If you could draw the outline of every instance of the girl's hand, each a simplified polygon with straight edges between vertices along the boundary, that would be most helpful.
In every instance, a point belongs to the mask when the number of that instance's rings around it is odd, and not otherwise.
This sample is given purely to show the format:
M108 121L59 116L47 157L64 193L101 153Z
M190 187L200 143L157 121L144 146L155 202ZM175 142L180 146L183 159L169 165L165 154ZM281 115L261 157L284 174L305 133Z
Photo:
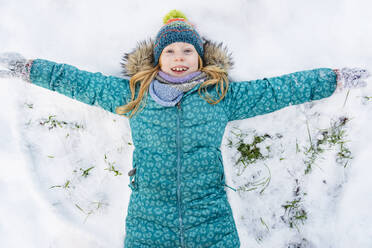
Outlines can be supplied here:
M17 53L7 52L9 53L0 53L0 65L5 67L9 70L0 70L0 78L7 78L14 77L21 78L27 80L28 80L30 65L31 67L31 61L27 61L21 54Z
M334 70L337 76L337 88L341 90L346 88L351 89L349 88L354 88L365 87L367 83L363 79L369 78L370 74L366 69L356 68L349 68L345 67L347 68L342 68L341 70L337 69Z

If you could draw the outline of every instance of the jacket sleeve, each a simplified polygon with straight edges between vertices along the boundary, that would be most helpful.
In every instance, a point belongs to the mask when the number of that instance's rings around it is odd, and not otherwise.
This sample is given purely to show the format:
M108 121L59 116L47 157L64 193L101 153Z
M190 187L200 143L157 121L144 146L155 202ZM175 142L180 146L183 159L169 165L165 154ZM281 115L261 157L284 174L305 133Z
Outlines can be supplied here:
M324 68L297 72L277 77L269 78L265 78L261 80L257 80L240 82L230 82L229 88L224 100L226 112L230 121L243 119L272 112L288 106L329 97L336 90L336 74L332 69Z
M45 60L37 59L33 61L30 71L30 82L37 85L62 94L82 102L92 105L97 105L108 111L115 113L116 107L126 104L127 100L130 96L129 80L112 76L106 76L101 73L93 73L77 69L76 67L65 64L59 64Z

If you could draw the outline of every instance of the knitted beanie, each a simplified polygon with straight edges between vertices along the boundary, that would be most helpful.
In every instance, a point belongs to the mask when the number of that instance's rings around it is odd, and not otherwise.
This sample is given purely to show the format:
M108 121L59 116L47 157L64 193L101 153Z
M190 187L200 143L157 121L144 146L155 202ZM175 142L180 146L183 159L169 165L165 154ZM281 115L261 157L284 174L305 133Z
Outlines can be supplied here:
M204 55L203 42L200 36L192 24L188 23L186 18L181 12L176 10L171 10L164 18L164 26L160 30L156 36L154 44L154 65L158 65L160 55L165 47L175 42L183 42L188 43L193 45L201 58L203 59Z

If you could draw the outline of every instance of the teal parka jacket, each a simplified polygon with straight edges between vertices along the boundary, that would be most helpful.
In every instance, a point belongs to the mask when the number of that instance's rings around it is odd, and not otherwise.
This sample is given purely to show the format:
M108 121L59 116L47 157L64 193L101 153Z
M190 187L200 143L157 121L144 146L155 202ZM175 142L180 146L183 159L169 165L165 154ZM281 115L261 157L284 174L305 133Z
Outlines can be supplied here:
M303 71L277 77L241 82L230 82L227 94L223 100L215 105L208 104L198 93L198 85L186 93L176 107L165 107L158 104L147 94L144 108L130 119L130 124L134 146L133 165L135 172L131 177L130 184L132 191L126 219L126 227L125 248L140 247L217 247L232 248L241 247L231 209L226 196L225 187L224 170L220 148L225 128L229 121L239 120L272 112L287 106L320 99L330 96L336 88L336 74L330 69L322 68L308 71ZM72 66L39 59L35 59L30 70L30 81L34 84L60 93L77 100L92 105L97 105L108 111L115 113L116 107L126 104L130 97L129 80L80 70ZM210 95L217 97L215 89L211 87L208 91Z

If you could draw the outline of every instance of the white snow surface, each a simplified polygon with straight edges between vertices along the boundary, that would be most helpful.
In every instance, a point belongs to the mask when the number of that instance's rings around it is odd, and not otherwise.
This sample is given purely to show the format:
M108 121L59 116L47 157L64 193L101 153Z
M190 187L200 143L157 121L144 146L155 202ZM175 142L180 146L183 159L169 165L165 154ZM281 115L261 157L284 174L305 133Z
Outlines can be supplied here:
M121 76L120 60L123 54L132 50L138 41L153 37L162 25L162 18L171 8L183 11L205 37L225 44L233 54L235 65L230 74L232 79L241 81L276 76L297 71L316 68L362 67L372 71L372 23L370 17L372 2L367 0L259 0L240 0L230 1L208 0L120 1L56 0L10 1L0 0L0 52L16 51L28 58L41 58L73 65L92 72L100 71L108 75ZM248 184L248 190L235 192L226 187L243 248L263 247L340 248L358 247L363 248L372 247L372 195L370 191L372 184L372 137L371 122L372 98L372 80L368 79L368 87L336 93L329 98L283 109L274 113L230 123L226 129L222 147L227 184L235 189ZM0 155L0 247L57 248L68 247L91 248L122 247L125 234L125 219L130 193L127 174L130 169L133 147L127 119L16 79L0 79ZM344 146L349 149L353 158L344 166L336 162L338 146L328 147L317 157L310 173L305 174L306 148L322 138L320 130L329 129L340 117L346 117ZM249 165L242 173L242 164L235 165L239 155L237 149L229 147L229 140L238 141L234 134L243 133L245 142L252 142L254 135L271 135L258 146L268 158ZM289 212L283 207L296 199L300 201L297 210L305 210L307 219L289 227ZM108 170L112 165L120 174ZM259 184L269 179L269 184Z

